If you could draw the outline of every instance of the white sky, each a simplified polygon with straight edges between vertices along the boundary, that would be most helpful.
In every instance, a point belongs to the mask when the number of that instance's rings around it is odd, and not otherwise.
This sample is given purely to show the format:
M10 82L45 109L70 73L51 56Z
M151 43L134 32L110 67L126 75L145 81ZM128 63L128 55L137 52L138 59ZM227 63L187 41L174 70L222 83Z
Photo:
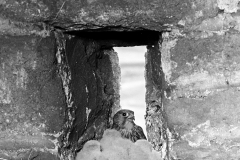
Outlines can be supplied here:
M146 46L138 46L136 47L115 47L114 50L118 53L121 69L121 78L120 99L120 104L123 109L129 109L134 111L135 113L135 122L136 124L141 126L146 134L145 120L144 119L146 105L145 104L145 80L144 76L145 64L145 56L146 50L147 52Z
M145 59L144 57L146 50L147 52L146 46L137 46L133 47L114 47L114 50L118 53L120 64L129 63L143 63L143 64L145 63Z

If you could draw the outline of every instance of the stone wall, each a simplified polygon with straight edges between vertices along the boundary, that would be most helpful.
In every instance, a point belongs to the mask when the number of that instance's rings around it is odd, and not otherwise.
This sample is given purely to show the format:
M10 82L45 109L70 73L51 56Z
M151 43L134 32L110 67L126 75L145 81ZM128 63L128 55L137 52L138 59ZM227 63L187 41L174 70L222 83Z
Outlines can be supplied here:
M75 156L76 151L80 150L85 142L92 139L96 139L97 140L101 138L104 130L110 127L111 115L114 112L119 108L119 81L120 69L118 65L118 58L112 49L108 49L100 50L98 42L73 36L69 38L62 37L58 43L66 40L66 44L59 56L59 64L61 64L60 70L64 84L65 93L69 101L67 109L68 114L61 143L62 143L60 152L63 157Z
M149 140L165 159L239 159L239 97L239 10L239 0L208 0L204 1L194 0L117 0L113 1L105 0L73 0L69 1L61 0L48 1L44 0L24 1L0 0L0 7L0 98L0 135L0 156L6 159L38 159L50 156L55 158L70 159L67 155L72 155L80 148L82 143L96 134L100 137L102 132L111 121L110 107L117 108L118 104L118 73L114 74L118 69L116 54L110 49L114 46L121 46L148 45L148 52L146 58L146 100L147 106L146 121ZM109 32L116 37L120 32L121 38L112 38L102 41ZM98 118L102 119L98 129L93 129ZM142 39L136 43L137 39Z
M1 57L0 78L0 136L0 157L6 159L28 159L43 157L48 157L52 159L57 159L58 144L56 143L65 120L65 97L62 89L61 80L58 74L57 62L55 55L55 43L54 36L52 35L46 38L38 36L9 36L5 35L0 38L1 43L0 52Z
M229 1L217 1L216 4L210 3L205 3L205 8L195 12L194 16L188 16L178 22L185 27L182 29L175 29L168 33L163 33L162 38L164 39L160 42L162 67L166 84L164 95L163 105L167 118L168 127L172 134L171 139L169 139L170 156L175 158L186 159L238 159L240 156L238 151L239 141L239 100L239 53L239 46L238 42L239 36L238 25L238 17L235 13L238 9L237 5L238 1L231 2ZM218 11L214 17L206 17L206 14L214 13L217 7ZM199 6L199 3L195 3L196 10Z
M163 35L162 51L162 57L163 69L170 93L165 95L165 99L163 103L168 119L168 124L177 134L177 140L171 144L174 157L178 157L187 159L238 159L240 155L238 151L239 137L239 98L239 43L238 45L239 33L231 29L223 31L219 25L219 33L207 32L198 32L194 31L190 34L182 34L171 32Z

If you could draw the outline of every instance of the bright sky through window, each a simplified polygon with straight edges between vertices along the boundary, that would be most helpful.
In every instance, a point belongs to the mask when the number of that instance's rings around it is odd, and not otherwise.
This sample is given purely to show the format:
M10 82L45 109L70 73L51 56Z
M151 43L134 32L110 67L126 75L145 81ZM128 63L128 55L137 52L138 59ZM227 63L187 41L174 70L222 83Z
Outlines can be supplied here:
M129 109L134 111L135 113L135 122L136 124L141 126L146 134L145 120L144 119L146 105L145 102L145 80L144 76L145 64L145 60L146 46L137 46L135 47L115 47L114 50L118 53L121 70L121 78L120 99L120 104L123 109Z

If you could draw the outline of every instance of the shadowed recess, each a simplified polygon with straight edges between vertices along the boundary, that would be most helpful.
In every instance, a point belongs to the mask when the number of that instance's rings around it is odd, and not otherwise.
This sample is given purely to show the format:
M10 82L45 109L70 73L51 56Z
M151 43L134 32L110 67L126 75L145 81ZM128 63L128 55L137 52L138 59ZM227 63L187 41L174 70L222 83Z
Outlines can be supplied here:
M135 46L146 45L150 45L154 44L154 42L158 41L160 33L161 32L147 30L129 31L118 32L114 31L91 30L90 30L83 30L85 31L81 31L67 32L68 34L94 41L97 41L101 47L102 48L118 47Z

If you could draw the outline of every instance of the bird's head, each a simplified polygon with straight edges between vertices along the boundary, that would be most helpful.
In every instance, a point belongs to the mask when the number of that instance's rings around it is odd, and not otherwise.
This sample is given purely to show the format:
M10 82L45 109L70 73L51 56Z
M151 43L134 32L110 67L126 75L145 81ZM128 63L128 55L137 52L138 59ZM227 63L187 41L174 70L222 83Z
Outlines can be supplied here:
M119 126L123 126L127 123L126 122L134 123L133 121L135 120L134 113L133 111L125 109L121 109L123 110L120 110L115 114L113 118L113 122L114 124L118 124Z

